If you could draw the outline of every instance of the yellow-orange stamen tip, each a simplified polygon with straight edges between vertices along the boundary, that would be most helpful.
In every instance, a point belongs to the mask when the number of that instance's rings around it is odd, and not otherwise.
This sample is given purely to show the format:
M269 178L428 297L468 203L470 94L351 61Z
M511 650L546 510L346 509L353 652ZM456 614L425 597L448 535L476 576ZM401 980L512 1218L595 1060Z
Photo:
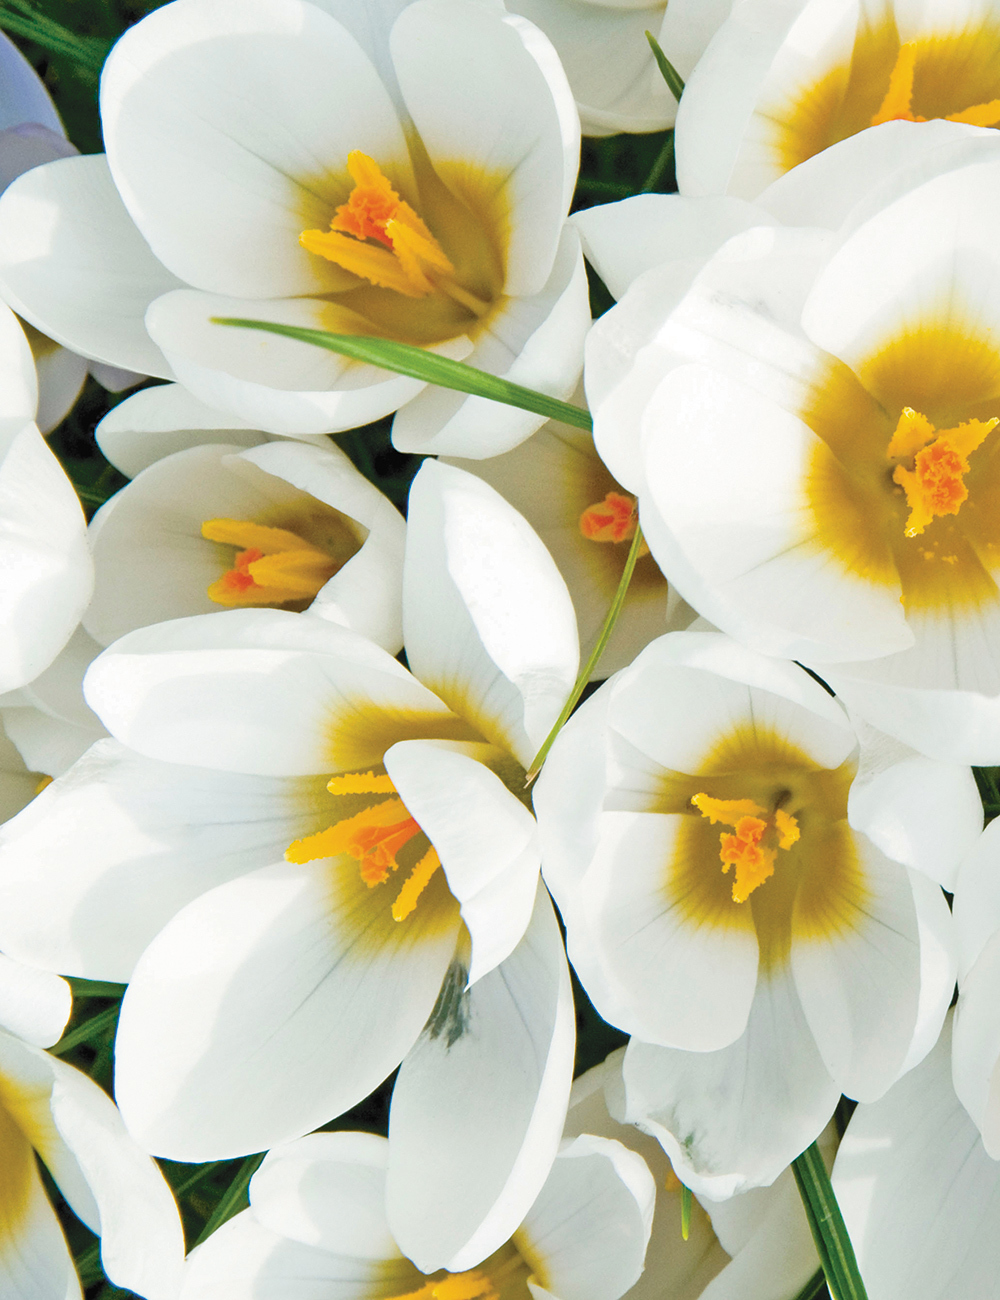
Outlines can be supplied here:
M53 782L53 777L49 775L43 775L36 786L34 793L36 796L42 792L45 788Z
M636 529L636 498L610 490L602 502L590 506L581 513L579 524L580 530L584 537L591 541L615 543L633 539Z
M395 787L387 774L376 774L373 770L366 773L349 773L332 777L326 786L330 793L338 795L348 795L374 793L395 793Z
M916 42L908 42L901 46L894 66L890 75L888 89L878 110L872 117L870 123L873 127L892 120L924 121L925 119L915 117L912 112L912 99L917 50Z
M767 829L767 822L757 817L747 816L737 820L734 834L724 832L720 836L720 856L724 873L735 867L735 876L732 889L733 901L740 903L745 902L752 892L773 874L776 851L762 847L760 842Z
M328 231L308 230L301 232L299 242L307 250L378 286L391 289L410 297L422 297L434 291L435 285L427 270L450 276L454 274L454 266L421 218L400 196L374 160L357 149L348 155L348 171L356 184L346 203L338 206Z
M214 602L230 607L250 605L279 605L294 601L311 600L340 567L332 557L289 530L243 520L213 519L202 523L202 535L208 540L240 548L235 557L233 567L208 587L207 594Z
M995 99L987 102L971 106L964 110L948 115L947 120L955 122L985 127L996 126L1000 121L1000 99Z
M778 833L778 847L786 850L793 846L800 838L801 832L796 818L779 809L774 814L775 827Z
M1000 421L997 416L987 421L971 419L954 428L936 431L927 418L905 407L889 445L889 457L913 457L913 469L898 463L893 472L893 481L903 489L910 512L904 528L905 535L910 538L918 536L935 517L957 513L969 494L963 476L970 470L968 455L979 447Z
M696 809L713 824L717 822L735 827L739 818L759 816L767 811L750 799L736 800L718 800L705 793L700 793L692 796L691 803Z
M441 864L436 850L432 847L416 864L392 906L392 917L398 922L405 920L415 909L420 896Z

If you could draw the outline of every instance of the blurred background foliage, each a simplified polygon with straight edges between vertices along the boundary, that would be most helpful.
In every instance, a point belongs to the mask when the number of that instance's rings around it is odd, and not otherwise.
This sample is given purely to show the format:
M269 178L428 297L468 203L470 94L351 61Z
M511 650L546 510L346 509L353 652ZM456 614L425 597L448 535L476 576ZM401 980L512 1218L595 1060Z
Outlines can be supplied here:
M77 0L0 0L0 23L41 75L60 113L71 141L84 153L100 152L103 147L98 106L99 66L114 41L126 28L160 6L159 0ZM648 191L675 191L672 132L661 133L584 141L574 210ZM99 420L127 394L111 394L90 378L78 402L49 440L77 487L88 515L126 482L102 457L92 434ZM246 1204L246 1185L260 1156L199 1166L160 1161L180 1203L189 1247ZM122 989L74 980L74 1013L57 1053L111 1092L114 1034ZM363 473L405 511L407 491L420 458L395 452L390 443L390 419L337 436L339 443ZM129 1294L110 1284L101 1271L98 1240L70 1212L45 1174L79 1267L87 1300L124 1300ZM578 1031L577 1074L584 1072L626 1041L625 1036L600 1020L574 976ZM385 1134L392 1078L360 1105L325 1126L329 1129L361 1128ZM602 314L613 302L604 285L591 274L591 299L594 316Z

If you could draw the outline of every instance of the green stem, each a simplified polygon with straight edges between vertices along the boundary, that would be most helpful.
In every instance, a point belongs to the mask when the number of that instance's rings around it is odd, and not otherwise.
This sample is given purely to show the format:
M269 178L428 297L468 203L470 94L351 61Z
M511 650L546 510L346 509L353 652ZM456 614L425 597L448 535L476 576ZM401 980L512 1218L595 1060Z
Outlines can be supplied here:
M867 1294L858 1267L854 1251L821 1154L815 1142L794 1161L792 1167L832 1300L867 1300Z
M692 1193L690 1188L686 1185L682 1185L681 1194L681 1234L684 1241L689 1241L692 1204Z
M608 643L624 604L628 589L642 545L641 529L637 525L620 582L595 645L580 671L573 688L559 716L535 757L526 775L526 784L530 784L539 773L559 732L570 716L589 680Z
M264 1152L247 1157L232 1183L226 1191L191 1248L198 1246L223 1224L236 1214L243 1207L249 1182L264 1158Z
M71 987L74 998L96 997L121 999L127 987L125 984L91 980L74 977L67 977L67 982Z
M819 1268L793 1300L815 1300L822 1295L826 1284L823 1269Z
M341 334L250 319L213 317L212 323L259 330L302 341L377 367L453 390L520 408L589 431L593 428L590 414L585 410L465 364L395 340Z
M61 1056L80 1044L88 1041L109 1030L113 1030L119 1014L120 1007L116 1004L88 1020L48 1049L51 1054Z

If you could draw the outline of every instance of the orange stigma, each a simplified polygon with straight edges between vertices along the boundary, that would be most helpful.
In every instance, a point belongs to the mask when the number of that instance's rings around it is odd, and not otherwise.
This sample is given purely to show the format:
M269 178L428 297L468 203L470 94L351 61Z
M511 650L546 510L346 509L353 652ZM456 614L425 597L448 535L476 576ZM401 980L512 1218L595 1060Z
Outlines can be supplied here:
M413 298L425 297L440 287L479 314L488 306L453 283L454 266L422 219L396 192L375 161L357 149L349 154L347 168L355 184L346 204L339 205L327 231L305 230L299 236L302 247L375 284Z
M637 503L635 498L616 491L609 491L602 502L590 506L582 512L579 523L581 534L590 541L616 543L631 540L635 535L637 523Z
M892 120L923 122L928 119L913 114L912 101L918 46L916 42L908 42L901 46L894 66L890 74L889 85L881 106L871 119L871 125L876 126ZM948 115L946 120L984 127L996 126L1000 121L1000 99L994 99Z
M340 566L328 553L310 544L291 531L246 521L221 518L205 521L202 526L202 536L209 540L239 548L232 567L206 589L213 602L229 607L282 605L291 602L311 601Z
M733 827L734 833L720 832L720 857L724 874L734 868L732 892L733 902L742 903L773 874L778 849L787 850L800 839L800 831L796 818L779 809L769 818L765 809L751 800L719 800L700 792L690 800L700 814L713 824L717 822Z
M911 538L921 533L935 517L957 513L969 494L963 477L970 469L968 455L979 447L1000 421L997 417L987 421L972 419L952 429L936 430L927 417L909 407L904 407L887 450L889 460L911 460L912 468L900 462L893 469L893 481L903 489L910 512L905 527L905 535Z
M400 799L388 775L369 772L334 776L326 787L334 795L382 794L394 796L373 804L319 832L292 843L285 853L286 861L298 864L345 855L352 857L358 862L361 879L371 889L385 883L400 866L397 856L422 830ZM420 896L441 864L436 851L432 846L413 866L392 907L394 920L402 921L414 911Z

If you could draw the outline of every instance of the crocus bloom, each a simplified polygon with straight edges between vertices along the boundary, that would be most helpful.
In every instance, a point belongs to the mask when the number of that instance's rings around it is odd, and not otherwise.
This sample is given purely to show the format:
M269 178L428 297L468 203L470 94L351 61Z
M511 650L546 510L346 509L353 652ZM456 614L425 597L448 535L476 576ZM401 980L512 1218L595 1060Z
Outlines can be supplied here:
M393 434L401 449L482 456L511 447L543 423L539 416L441 390L292 341L211 324L214 316L234 316L395 339L430 348L561 397L572 391L580 372L583 334L589 322L585 277L576 235L564 225L578 162L579 124L565 76L550 43L525 19L461 0L419 0L412 4L318 5L301 0L175 0L128 29L103 70L101 101L107 157L73 158L29 174L12 187L0 217L4 291L33 324L101 359L180 379L201 400L277 433L317 433L351 428L403 407Z
M404 1058L391 1114L394 1156L389 1195L394 1234L423 1268L443 1266L467 1247L509 1235L544 1180L561 1132L572 1069L573 1023L568 971L551 904L539 886L536 826L524 800L524 772L566 699L578 665L572 604L550 556L522 519L486 484L456 469L428 461L411 490L404 589L404 624L410 674L380 646L307 613L232 609L139 630L110 647L87 674L87 698L112 734L8 826L0 926L16 951L42 965L96 978L131 979L118 1029L116 1093L131 1128L155 1151L190 1160L258 1150L319 1125L362 1099Z
M617 1300L640 1275L652 1217L654 1183L641 1158L615 1141L584 1135L565 1144L532 1205L496 1250L443 1273L416 1266L395 1241L385 1210L386 1165L392 1161L391 1142L366 1133L341 1132L309 1136L271 1151L250 1183L250 1208L219 1229L189 1260L181 1300L208 1300L223 1291L234 1300L246 1300L272 1291L290 1300L304 1300L328 1288L346 1300L372 1300L376 1297L416 1300L525 1300L540 1293L564 1300Z
M644 535L667 578L706 619L755 649L809 663L870 723L926 754L961 762L993 762L1000 753L1000 690L990 630L1000 613L993 558L995 416L1000 395L989 277L1000 271L990 211L1000 179L1000 136L991 131L943 122L887 125L936 134L940 147L858 206L839 231L758 225L726 242L653 326L655 306L647 291L632 320L651 343L636 359L637 383L617 404L617 426L630 408L642 433L630 443Z
M843 708L798 667L751 654L717 633L676 632L655 642L589 700L559 736L536 790L545 877L563 913L570 956L594 1004L605 1018L633 1036L624 1061L625 1118L659 1137L684 1183L715 1198L770 1181L825 1127L840 1094L874 1099L926 1053L936 1037L955 982L950 915L941 889L918 868L953 867L981 824L968 770L911 758L908 781L879 760L868 776L881 787L872 799L852 799L855 772L871 762Z
M678 102L667 88L644 34L651 31L681 77L688 78L714 33L733 8L733 0L660 0L656 3L589 0L512 0L507 7L533 20L553 42L565 68L577 103L585 135L605 136L621 132L653 132L673 125Z
M574 1082L565 1130L566 1137L587 1133L616 1140L642 1156L656 1182L656 1204L643 1275L623 1300L793 1300L820 1266L792 1172L786 1169L770 1187L754 1189L721 1202L693 1196L687 1239L682 1236L682 1186L662 1146L633 1125L621 1123L611 1116L623 1106L621 1048ZM825 1158L832 1162L835 1140L832 1123L820 1139Z
M841 140L890 121L922 122L939 118L986 128L1000 126L1000 4L993 0L879 0L875 5L852 0L794 0L776 5L770 0L745 0L722 25L687 86L677 118L677 174L681 192L691 195L725 193L751 199L779 176Z
M6 1300L81 1300L82 1294L70 1252L38 1171L35 1155L39 1155L71 1209L101 1240L102 1263L109 1279L149 1300L174 1300L179 1282L184 1246L180 1220L171 1193L158 1169L126 1133L119 1114L106 1094L83 1074L40 1049L57 1040L70 1013L71 994L65 982L47 972L26 968L0 955L0 1250L0 1289Z
M846 1130L831 1179L848 1228L868 1295L874 1300L979 1300L994 1293L1000 1269L1000 1235L994 1230L1000 1210L1000 1165L985 1152L978 1132L954 1093L949 1065L950 1015L938 1043L925 1060L876 1103L858 1106Z
M209 444L174 453L154 463L100 509L89 527L96 569L95 592L84 619L87 629L105 645L135 628L171 618L225 608L264 606L311 612L349 626L396 653L402 645L401 590L405 524L395 507L333 446L308 446L285 439L247 451L233 445Z

